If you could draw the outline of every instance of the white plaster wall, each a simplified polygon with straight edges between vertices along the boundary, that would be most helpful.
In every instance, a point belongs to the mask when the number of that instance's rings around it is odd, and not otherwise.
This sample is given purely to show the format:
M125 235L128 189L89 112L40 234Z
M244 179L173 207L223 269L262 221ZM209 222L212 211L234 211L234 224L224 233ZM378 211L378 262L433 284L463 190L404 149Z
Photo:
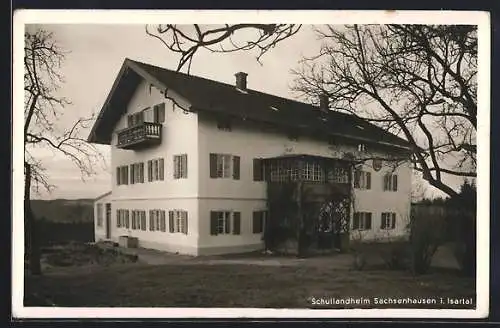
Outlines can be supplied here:
M96 242L100 240L105 240L106 238L106 211L105 204L107 203L111 203L112 199L112 195L108 193L108 195L102 197L98 199L94 202L94 239ZM97 226L97 204L102 204L103 225L101 227ZM111 219L113 224L113 216L114 210L112 205ZM113 227L111 227L112 231Z
M358 153L354 146L330 146L327 141L322 142L311 138L299 137L299 141L292 141L284 134L261 129L243 123L233 124L232 131L226 131L218 130L215 119L200 116L198 120L199 130L198 138L199 156L199 195L200 199L199 212L199 247L231 247L240 245L261 243L260 236L244 233L243 229L251 230L251 220L252 211L266 208L266 182L253 181L253 158L278 156L288 154L306 154L340 158L346 152ZM395 210L404 214L409 213L410 205L411 172L408 166L397 167L395 172L398 176L398 192L382 192L382 185L384 169L378 172L372 171L372 189L368 191L355 190L356 210L366 210L372 212L372 228L378 228L380 224L380 210ZM210 235L210 210L240 210L242 217L242 236ZM228 179L212 179L209 175L209 153L225 153L240 156L240 180ZM390 234L400 233L397 229ZM401 226L396 223L398 229Z
M113 210L112 225L112 240L118 241L119 236L127 236L139 238L139 247L157 249L175 253L177 252L181 254L197 255L198 225L198 201L194 198L156 198L158 199L146 200L139 199L135 200L113 200L112 206ZM188 234L178 233L169 233L169 223L168 210L184 210L188 212ZM166 231L149 231L149 209L165 210L166 226ZM130 229L132 219L131 214L132 210L146 210L147 231ZM116 210L121 209L129 210L129 218L130 222L129 229L122 227L118 228L116 224L117 220Z
M198 188L197 184L199 180L197 166L198 160L197 115L192 113L186 114L177 107L173 108L173 103L169 100L164 98L163 94L157 89L149 86L146 82L141 82L128 105L127 112L120 119L113 134L111 152L112 182L112 192L114 200L119 200L158 199L196 197ZM165 101L165 121L162 128L162 141L160 145L154 146L141 150L124 150L116 147L117 137L117 131L127 127L127 114L140 111L147 107L151 107ZM118 186L116 182L116 166L129 165L137 162L144 162L145 182ZM165 177L164 181L158 181L148 182L147 173L147 160L164 157ZM173 179L173 156L179 154L188 154L188 179ZM169 95L184 107L190 105L185 101L169 91Z
M404 236L408 232L406 228L409 218L411 206L411 167L409 162L401 163L393 173L398 175L397 191L383 191L383 176L393 171L392 163L384 163L383 167L377 173L373 168L370 161L362 166L362 171L371 172L371 189L354 189L354 197L353 210L360 212L372 212L372 226L370 230L351 233L351 239L358 239L367 240L391 238ZM396 212L396 220L395 229L384 230L380 228L382 212Z
M136 89L127 107L126 113L121 117L116 126L113 134L111 147L112 187L112 239L117 241L120 235L139 237L139 245L143 247L196 255L197 235L198 237L197 218L198 207L196 198L198 189L198 156L197 115L192 113L186 113L173 104L171 100L165 98L162 92L144 81ZM116 147L117 139L117 132L127 127L127 115L158 104L165 102L165 120L162 127L162 141L159 145L139 150L124 150ZM146 220L149 228L149 209L161 209L166 210L167 232L134 230L116 227L117 209L140 210L146 210ZM116 181L116 167L129 164L144 162L144 183L139 183L117 186ZM180 209L188 211L188 235L168 233L168 210ZM184 179L173 179L173 155L188 154L188 177ZM164 158L164 180L149 182L147 160ZM189 103L169 90L169 96L173 98L183 107L188 107Z

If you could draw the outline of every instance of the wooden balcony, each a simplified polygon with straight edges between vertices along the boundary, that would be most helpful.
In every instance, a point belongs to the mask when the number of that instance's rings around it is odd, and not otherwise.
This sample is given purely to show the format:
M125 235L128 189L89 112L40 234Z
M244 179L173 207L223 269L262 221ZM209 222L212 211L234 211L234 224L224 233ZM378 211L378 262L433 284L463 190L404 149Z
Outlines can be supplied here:
M158 123L146 122L125 129L118 132L118 138L117 147L124 149L139 149L146 148L151 146L156 145L161 143L161 138L162 124Z

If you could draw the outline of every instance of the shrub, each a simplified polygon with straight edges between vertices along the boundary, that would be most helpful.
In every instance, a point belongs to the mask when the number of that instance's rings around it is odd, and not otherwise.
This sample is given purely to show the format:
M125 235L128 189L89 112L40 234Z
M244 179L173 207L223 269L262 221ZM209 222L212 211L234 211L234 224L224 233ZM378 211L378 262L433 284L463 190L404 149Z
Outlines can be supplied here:
M380 248L380 256L383 261L386 268L392 270L402 270L410 268L410 256L409 251L410 245L407 240L397 240L389 241L384 245Z
M443 244L445 237L445 221L443 216L434 216L417 214L413 213L410 220L410 243L411 265L412 272L415 274L422 274L427 272L430 267L432 259L439 246Z

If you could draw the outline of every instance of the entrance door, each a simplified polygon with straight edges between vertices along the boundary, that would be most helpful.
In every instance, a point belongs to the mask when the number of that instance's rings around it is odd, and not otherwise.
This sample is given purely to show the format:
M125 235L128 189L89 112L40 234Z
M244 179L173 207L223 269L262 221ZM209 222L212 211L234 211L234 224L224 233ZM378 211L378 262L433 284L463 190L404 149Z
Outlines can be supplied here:
M110 203L106 203L106 217L105 215L106 223L106 239L110 239L111 237L111 205Z

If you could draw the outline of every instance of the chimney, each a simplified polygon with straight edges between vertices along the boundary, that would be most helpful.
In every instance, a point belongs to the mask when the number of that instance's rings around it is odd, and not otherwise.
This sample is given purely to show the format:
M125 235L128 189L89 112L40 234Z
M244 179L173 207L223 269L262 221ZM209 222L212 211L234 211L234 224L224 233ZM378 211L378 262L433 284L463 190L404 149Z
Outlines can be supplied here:
M235 74L236 80L236 88L240 89L241 90L246 91L247 87L247 76L248 74L243 72L239 72Z
M328 94L324 93L321 93L319 96L319 109L321 110L328 111L329 109L329 98Z

